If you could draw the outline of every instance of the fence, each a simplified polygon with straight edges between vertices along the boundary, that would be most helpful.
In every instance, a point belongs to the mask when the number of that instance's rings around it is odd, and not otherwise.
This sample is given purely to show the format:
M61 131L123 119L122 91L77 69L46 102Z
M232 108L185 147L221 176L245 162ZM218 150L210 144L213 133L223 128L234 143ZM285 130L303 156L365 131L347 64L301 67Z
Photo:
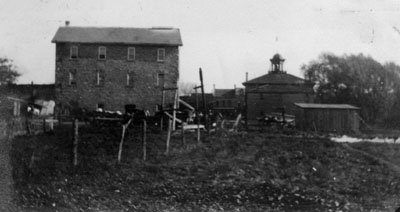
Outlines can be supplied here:
M3 121L2 125L3 133L6 133L9 138L12 138L19 135L32 134L37 134L45 132L53 129L54 122L57 122L54 120L49 118L43 117L37 117L29 118L22 116L18 117L16 117L10 118L8 122L4 121Z

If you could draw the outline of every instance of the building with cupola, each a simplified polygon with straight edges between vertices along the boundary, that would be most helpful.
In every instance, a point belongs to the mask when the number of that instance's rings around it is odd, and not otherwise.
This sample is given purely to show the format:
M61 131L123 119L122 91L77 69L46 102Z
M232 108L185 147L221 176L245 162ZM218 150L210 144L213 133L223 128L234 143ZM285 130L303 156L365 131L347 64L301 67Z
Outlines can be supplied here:
M254 121L258 117L277 112L281 113L283 111L287 114L295 115L295 108L296 110L294 103L312 103L314 99L313 84L299 77L287 73L284 69L285 58L284 60L281 55L275 54L271 60L270 58L270 67L267 74L258 77L242 83L245 87L246 116L248 121Z

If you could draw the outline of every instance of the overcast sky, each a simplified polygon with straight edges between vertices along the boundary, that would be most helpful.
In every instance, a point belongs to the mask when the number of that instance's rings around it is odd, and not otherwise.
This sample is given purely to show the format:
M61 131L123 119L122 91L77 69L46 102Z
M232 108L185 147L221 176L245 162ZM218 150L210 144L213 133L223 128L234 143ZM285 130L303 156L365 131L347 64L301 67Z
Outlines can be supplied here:
M180 29L183 42L180 52L180 80L187 82L198 82L198 67L203 69L206 91L211 91L213 84L218 88L233 88L234 84L241 87L247 71L250 79L266 74L269 67L269 59L278 51L286 60L284 67L288 73L301 77L301 65L315 59L323 52L331 52L339 55L361 53L371 56L380 62L393 61L400 65L400 0L384 1L375 1L311 0L307 1L227 0L212 1L204 0L163 0L109 0L56 0L0 0L0 55L12 59L22 74L18 83L53 83L55 66L55 45L50 42L59 26L63 26L65 21L69 20L72 26L154 27L155 26L172 26Z

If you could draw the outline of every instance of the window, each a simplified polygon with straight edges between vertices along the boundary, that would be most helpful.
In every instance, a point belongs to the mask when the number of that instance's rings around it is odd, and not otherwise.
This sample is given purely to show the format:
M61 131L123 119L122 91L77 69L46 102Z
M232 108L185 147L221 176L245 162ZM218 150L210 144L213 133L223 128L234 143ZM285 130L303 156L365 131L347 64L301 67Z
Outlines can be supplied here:
M76 69L73 69L69 71L69 85L76 85Z
M164 87L164 79L165 75L163 73L159 73L157 76L157 86L162 87Z
M98 58L101 59L106 59L106 47L99 47L98 57L99 56Z
M128 72L126 76L126 86L128 86L132 87L134 84L134 74L132 72Z
M104 77L105 79L104 75L104 71L102 70L97 70L96 73L96 85L100 86L104 85Z
M165 59L165 49L163 48L159 48L157 52L158 52L157 55L157 61L164 61Z
M128 52L127 59L130 60L135 60L135 48L133 47L128 47Z
M70 50L70 58L73 59L77 59L78 57L78 47L76 46L72 46Z

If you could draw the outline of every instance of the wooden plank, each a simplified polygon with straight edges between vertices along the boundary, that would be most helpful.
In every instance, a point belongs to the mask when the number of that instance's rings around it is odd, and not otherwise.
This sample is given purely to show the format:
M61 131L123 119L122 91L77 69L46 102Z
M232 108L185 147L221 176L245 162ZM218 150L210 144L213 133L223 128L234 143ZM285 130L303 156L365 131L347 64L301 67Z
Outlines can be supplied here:
M173 115L169 114L168 112L164 112L169 118L173 119ZM175 118L175 121L179 123L183 123L181 122L183 121L177 118Z
M178 97L178 90L176 90L175 93L174 98L173 111L172 126L172 130L175 131L176 129L176 112Z
M122 118L111 118L101 117L97 117L93 119L95 119L95 120L110 121L121 121L124 119Z
M185 130L197 130L198 128L201 129L205 129L204 125L191 124L189 125L184 125L183 128Z
M168 129L167 136L166 145L166 149L165 154L168 155L169 153L170 142L171 134L172 128L171 130L172 126L172 122L170 119L168 122Z
M183 100L182 101L179 97L178 101L187 107L192 111L193 111L196 109L193 107L189 104Z
M118 158L118 163L120 163L121 159L122 151L125 135L126 130L131 122L132 120L133 119L129 119L129 120L126 124L122 125L122 133L121 140L119 145Z

